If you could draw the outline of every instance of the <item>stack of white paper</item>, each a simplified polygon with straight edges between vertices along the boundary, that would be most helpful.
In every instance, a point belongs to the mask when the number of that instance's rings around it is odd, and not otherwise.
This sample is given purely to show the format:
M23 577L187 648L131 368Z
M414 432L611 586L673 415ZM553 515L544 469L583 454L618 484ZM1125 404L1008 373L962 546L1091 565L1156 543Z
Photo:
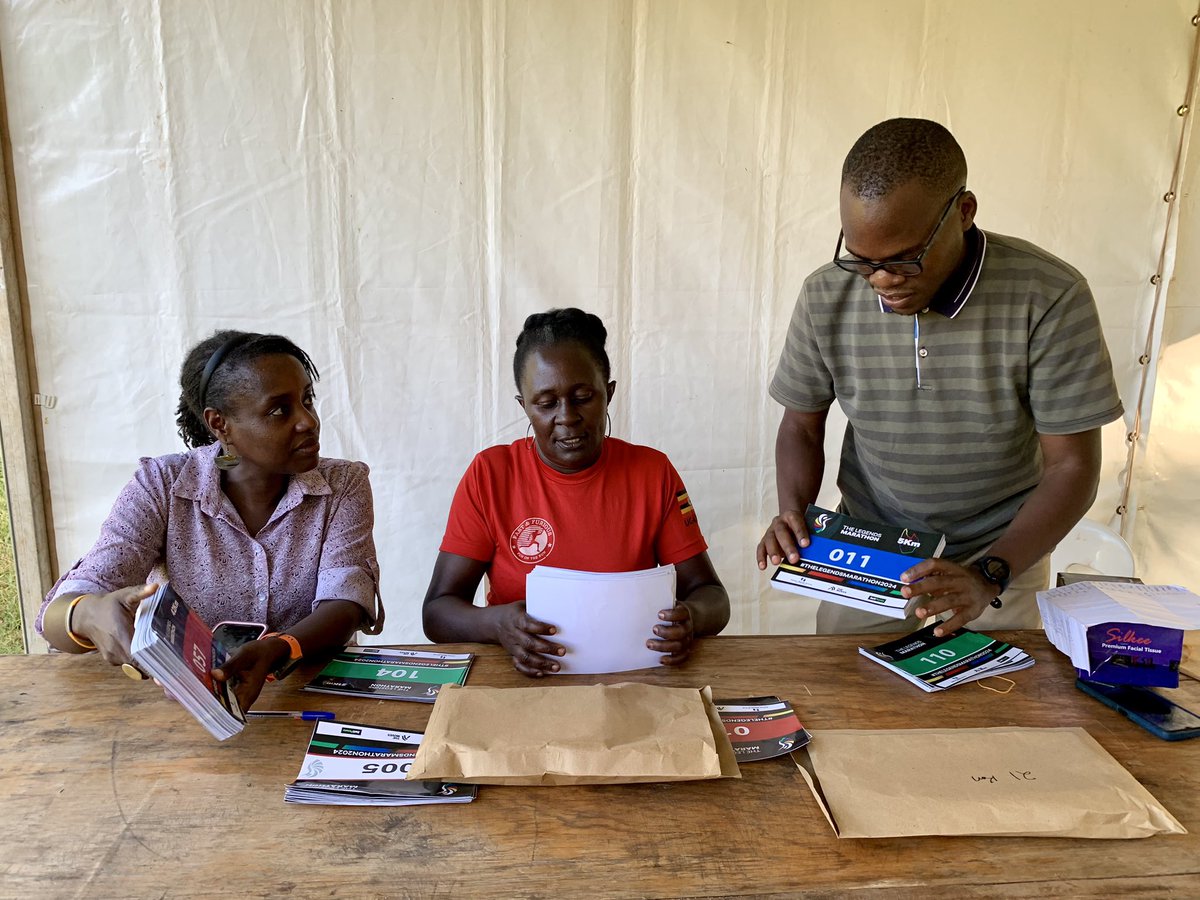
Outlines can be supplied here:
M594 573L536 565L526 578L526 610L532 617L556 626L557 632L550 640L563 645L568 653L560 660L560 674L598 674L620 672L658 666L663 655L646 647L646 640L657 638L651 629L659 623L658 612L674 607L676 579L674 565L623 573Z
M1047 637L1056 648L1068 655L1076 668L1086 671L1090 670L1087 630L1092 626L1109 622L1134 623L1185 630L1200 629L1200 597L1185 588L1171 585L1149 585L1108 582L1080 582L1037 593L1038 603Z

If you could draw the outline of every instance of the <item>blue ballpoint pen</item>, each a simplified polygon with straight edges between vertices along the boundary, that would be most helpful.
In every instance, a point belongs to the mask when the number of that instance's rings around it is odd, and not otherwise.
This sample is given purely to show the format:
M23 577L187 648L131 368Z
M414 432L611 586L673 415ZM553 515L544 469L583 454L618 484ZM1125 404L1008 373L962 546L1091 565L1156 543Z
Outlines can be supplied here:
M247 711L247 718L289 718L307 721L328 720L335 720L335 714L327 711L313 710L297 710L293 711Z

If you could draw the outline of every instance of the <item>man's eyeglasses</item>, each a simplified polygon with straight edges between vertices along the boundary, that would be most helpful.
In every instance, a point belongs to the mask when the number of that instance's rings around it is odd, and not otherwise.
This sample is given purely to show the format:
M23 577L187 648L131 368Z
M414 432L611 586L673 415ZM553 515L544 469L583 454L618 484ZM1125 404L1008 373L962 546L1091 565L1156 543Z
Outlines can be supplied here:
M890 260L879 263L870 262L855 256L843 257L841 253L844 233L840 231L833 262L840 268L851 273L868 276L881 269L891 274L910 277L918 275L923 271L923 260L940 230L955 202L966 190L965 185L958 189L948 202L933 231L921 251L915 258L904 260Z

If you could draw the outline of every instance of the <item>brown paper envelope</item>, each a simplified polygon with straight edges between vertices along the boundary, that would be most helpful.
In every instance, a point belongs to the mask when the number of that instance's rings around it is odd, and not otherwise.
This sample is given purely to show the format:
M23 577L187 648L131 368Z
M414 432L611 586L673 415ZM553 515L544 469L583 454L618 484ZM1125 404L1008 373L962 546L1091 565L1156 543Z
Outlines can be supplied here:
M820 731L804 750L792 755L838 837L888 837L922 835L991 835L1102 838L1137 838L1159 833L1187 833L1181 824L1083 729L998 727L975 729Z
M740 771L732 744L727 731L713 700L710 686L705 686L701 691L714 741L719 757L721 777L741 778Z
M591 784L669 781L740 776L730 742L713 705L709 689L673 688L631 683L613 685L507 688L444 686L438 695L423 739L407 777L485 784Z

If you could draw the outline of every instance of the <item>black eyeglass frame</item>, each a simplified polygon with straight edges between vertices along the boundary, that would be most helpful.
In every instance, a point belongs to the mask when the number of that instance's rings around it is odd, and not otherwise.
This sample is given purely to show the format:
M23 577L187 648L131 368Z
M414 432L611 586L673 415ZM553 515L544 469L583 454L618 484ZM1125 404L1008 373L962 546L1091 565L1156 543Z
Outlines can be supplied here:
M845 233L840 229L833 262L838 267L848 272L868 277L881 268L888 273L908 277L918 276L923 270L923 260L940 231L956 201L968 189L963 184L949 200L929 238L920 252L915 258L904 260L890 260L879 263L872 262L858 257L846 258L840 256Z

